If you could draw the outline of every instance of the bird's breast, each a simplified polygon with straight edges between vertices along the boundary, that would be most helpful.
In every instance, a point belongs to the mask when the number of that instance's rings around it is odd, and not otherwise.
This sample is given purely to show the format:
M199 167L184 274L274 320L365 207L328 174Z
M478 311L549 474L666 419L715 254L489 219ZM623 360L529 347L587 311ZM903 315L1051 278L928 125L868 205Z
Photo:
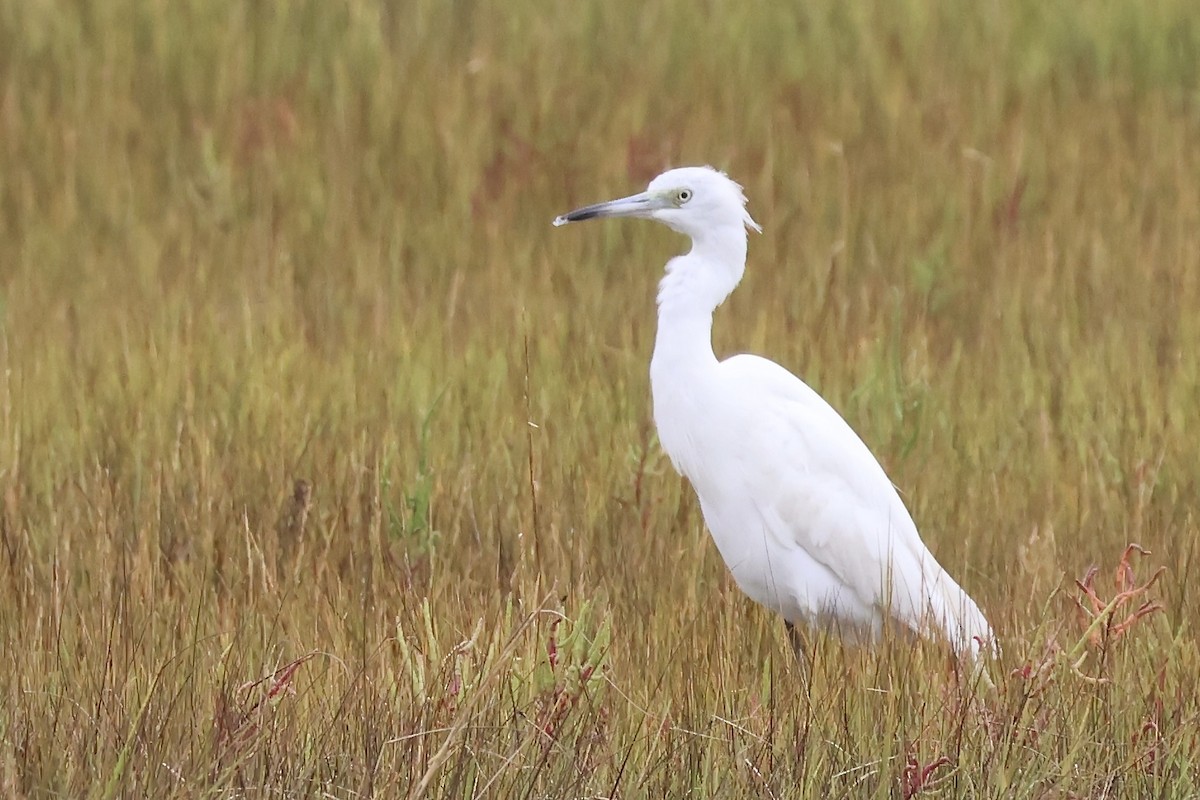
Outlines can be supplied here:
M702 470L704 447L704 422L707 418L711 424L711 409L706 408L704 398L697 393L678 391L674 387L662 388L656 381L652 386L654 418L661 446L671 460L677 471L695 484Z

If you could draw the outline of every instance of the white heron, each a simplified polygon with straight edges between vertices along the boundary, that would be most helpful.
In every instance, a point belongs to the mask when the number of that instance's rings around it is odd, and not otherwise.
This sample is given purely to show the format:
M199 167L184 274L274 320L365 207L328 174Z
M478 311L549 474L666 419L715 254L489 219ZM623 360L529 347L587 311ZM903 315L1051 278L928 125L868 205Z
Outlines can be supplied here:
M915 634L944 638L961 658L994 651L993 630L973 599L951 578L925 546L903 501L870 450L839 414L810 387L776 363L747 353L717 360L711 344L712 314L741 281L746 263L747 229L762 230L746 211L742 187L710 166L668 170L651 181L646 192L584 207L554 219L554 226L606 216L654 219L691 238L691 251L669 260L657 295L658 327L650 369L654 416L662 447L697 494L707 526L738 586L752 599L782 616L798 656L802 648L795 625L823 626L855 641L876 639L890 616Z

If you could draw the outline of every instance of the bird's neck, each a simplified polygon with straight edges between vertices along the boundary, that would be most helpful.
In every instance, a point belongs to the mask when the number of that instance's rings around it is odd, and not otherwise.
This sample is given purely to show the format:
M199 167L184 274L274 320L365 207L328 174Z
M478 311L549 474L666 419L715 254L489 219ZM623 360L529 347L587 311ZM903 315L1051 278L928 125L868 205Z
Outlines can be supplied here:
M711 343L712 313L738 285L744 271L746 255L746 233L740 225L735 229L716 228L693 236L693 246L690 252L669 261L658 292L658 325L652 369L673 366L683 367L716 363Z

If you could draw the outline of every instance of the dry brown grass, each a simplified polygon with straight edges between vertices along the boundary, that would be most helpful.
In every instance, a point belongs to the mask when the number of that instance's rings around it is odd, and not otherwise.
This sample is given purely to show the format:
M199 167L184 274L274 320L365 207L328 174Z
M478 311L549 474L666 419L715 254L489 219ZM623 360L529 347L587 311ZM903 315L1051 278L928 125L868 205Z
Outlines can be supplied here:
M1200 25L1189 3L807 3L770 10L732 2L635 4L101 2L77 4L0 1L0 792L8 796L483 796L1186 797L1198 793L1196 594L1190 590L1197 537L1200 377ZM974 691L933 646L855 650L818 635L810 679L799 676L777 623L743 598L725 575L693 500L653 441L646 377L658 268L681 243L652 225L553 231L549 220L571 206L635 189L666 164L715 163L743 182L765 234L752 240L747 281L717 317L718 351L755 350L794 368L847 415L902 488L930 547L988 611L1005 642L992 691ZM1106 583L1130 541L1151 551L1117 587ZM1145 601L1163 609L1122 624Z

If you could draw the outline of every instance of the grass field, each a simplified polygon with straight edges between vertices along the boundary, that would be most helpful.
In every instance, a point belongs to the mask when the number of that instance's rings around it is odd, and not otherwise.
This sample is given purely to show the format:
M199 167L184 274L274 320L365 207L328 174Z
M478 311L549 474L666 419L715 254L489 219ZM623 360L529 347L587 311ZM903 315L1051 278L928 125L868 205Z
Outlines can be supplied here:
M0 0L0 793L7 797L827 797L1168 798L1200 796L1200 649L1196 640L1200 470L1200 19L1191 0L798 3L636 2L97 0ZM795 370L845 414L900 486L929 547L988 613L1005 646L988 690L969 684L939 647L889 639L867 651L814 635L811 676L797 669L779 622L744 598L726 575L689 490L654 440L647 373L660 266L686 243L659 225L611 222L553 230L556 213L637 190L665 166L710 162L743 183L764 235L751 238L747 278L715 320L717 353L760 352ZM1093 599L1074 583L1097 565Z

